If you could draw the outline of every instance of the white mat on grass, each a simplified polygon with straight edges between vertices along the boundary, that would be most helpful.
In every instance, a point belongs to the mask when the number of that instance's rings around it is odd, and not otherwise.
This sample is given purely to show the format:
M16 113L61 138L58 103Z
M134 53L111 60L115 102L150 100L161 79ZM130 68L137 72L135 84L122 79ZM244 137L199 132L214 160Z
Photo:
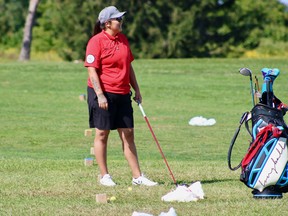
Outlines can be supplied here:
M216 120L213 118L207 119L201 116L198 116L191 118L189 122L189 125L196 126L211 126L215 124L216 124Z
M185 202L196 201L200 199L204 199L204 192L201 185L200 181L198 181L192 184L188 187L184 185L179 186L178 185L176 189L170 192L162 197L161 200L167 202Z

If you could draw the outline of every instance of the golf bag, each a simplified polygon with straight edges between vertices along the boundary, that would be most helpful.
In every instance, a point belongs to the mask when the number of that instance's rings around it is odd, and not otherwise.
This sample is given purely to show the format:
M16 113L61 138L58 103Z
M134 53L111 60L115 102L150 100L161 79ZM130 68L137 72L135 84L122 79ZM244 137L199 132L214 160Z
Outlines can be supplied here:
M234 135L229 147L228 156L228 165L231 170L236 170L241 167L240 181L253 190L252 192L255 198L282 198L282 193L288 192L288 165L287 161L288 157L287 143L288 133L288 129L283 118L287 111L287 106L274 96L271 83L266 82L262 87L262 97L259 103L254 106L250 112L244 113L240 120L240 124ZM240 126L245 123L246 128L251 137L251 143L245 156L237 167L231 167L231 155L233 147L240 130ZM249 127L249 123L251 123L252 127Z

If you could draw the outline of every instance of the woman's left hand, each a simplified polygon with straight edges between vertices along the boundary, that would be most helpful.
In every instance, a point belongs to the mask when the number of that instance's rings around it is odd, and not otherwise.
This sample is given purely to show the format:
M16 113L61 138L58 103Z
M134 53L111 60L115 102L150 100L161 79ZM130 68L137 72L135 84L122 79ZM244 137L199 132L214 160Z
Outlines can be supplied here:
M135 91L135 97L133 99L138 103L142 103L142 97L140 91Z
M100 108L106 110L108 110L108 104L107 99L104 95L103 93L101 94L100 94L96 97L98 97L98 103Z

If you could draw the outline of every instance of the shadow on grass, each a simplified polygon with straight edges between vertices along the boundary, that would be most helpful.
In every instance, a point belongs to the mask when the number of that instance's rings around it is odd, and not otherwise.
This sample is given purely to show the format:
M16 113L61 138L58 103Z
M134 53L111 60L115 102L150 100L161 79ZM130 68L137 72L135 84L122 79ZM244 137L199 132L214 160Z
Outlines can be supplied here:
M168 183L163 181L158 181L159 186L160 185L164 185L168 186L172 185L173 187L173 185L177 186L180 185L184 185L188 186L192 184L193 183L197 182L198 181L184 180L177 180L175 185L173 181L172 181ZM202 180L204 181L198 180L202 183L200 184L211 184L227 182L237 182L241 180L237 179L214 179L212 180Z
M230 182L237 182L241 180L238 179L215 179L211 180L202 180L204 181L198 180L202 183L200 184L213 184L217 183ZM193 181L189 180L191 181L179 180L181 181L177 181L177 185L190 185L195 182L196 182L198 181ZM171 184L173 184L172 182Z
M201 183L206 184L220 183L225 182L237 182L241 180L238 179L215 179L211 180L207 180L201 181Z

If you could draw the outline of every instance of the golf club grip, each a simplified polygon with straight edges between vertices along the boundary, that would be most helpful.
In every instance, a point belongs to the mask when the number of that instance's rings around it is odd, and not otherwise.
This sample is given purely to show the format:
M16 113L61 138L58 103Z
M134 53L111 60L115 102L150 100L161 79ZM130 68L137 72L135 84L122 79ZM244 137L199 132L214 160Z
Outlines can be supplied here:
M143 116L144 117L146 117L146 115L142 106L141 103L138 103L138 105Z

